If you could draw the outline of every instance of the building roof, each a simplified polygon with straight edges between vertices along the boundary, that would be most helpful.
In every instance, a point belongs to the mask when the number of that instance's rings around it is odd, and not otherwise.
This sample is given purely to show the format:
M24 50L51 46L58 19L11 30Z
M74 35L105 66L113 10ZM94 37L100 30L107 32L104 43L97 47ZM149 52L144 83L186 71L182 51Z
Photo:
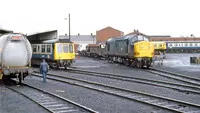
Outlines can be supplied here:
M37 41L37 40L42 41L46 40L57 39L57 30L50 30L52 31L47 31L34 33L30 34L27 35L27 38L31 43Z
M13 33L13 31L5 29L0 28L0 34L11 33Z
M101 31L107 29L112 29L123 33L123 32L119 30L109 26L100 30L97 31Z
M72 35L71 34L70 39L72 42L81 41L96 41L96 36L94 35ZM69 36L64 35L60 35L59 38L69 38Z
M135 30L132 32L125 35L136 35L134 34L138 35L139 34L147 36L148 35L146 35L142 33L137 30Z
M154 38L170 38L172 36L168 35L148 35L149 37Z
M139 30L134 30L133 32L129 33L126 35L124 36L131 35L141 35L145 36L149 39L152 38L147 35L138 31Z
M57 32L57 30L51 30L47 31L39 32L28 34L26 35L29 36L30 36L42 34L53 32Z

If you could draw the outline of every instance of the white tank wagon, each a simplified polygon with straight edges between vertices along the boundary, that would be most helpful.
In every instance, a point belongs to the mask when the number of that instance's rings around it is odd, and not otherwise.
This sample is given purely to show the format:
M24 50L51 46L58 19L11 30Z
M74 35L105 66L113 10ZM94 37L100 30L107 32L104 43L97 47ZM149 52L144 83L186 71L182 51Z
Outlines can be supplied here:
M17 80L21 83L24 78L31 73L31 68L30 70L31 64L32 52L32 48L30 43L26 37L27 36L21 35L23 34L11 33L13 34L8 34L0 36L0 79L5 78L17 78Z

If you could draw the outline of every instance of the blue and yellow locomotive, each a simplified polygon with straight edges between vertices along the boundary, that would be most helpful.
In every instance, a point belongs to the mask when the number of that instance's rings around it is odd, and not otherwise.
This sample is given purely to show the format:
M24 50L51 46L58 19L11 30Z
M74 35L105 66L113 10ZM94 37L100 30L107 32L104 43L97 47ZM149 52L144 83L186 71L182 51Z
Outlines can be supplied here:
M66 70L75 60L74 43L69 41L68 39L54 39L50 40L40 41L35 41L31 43L33 51L32 61L32 65L39 65L42 60L43 59L47 60L46 61L51 67L56 68L64 67Z
M151 66L153 55L154 57L154 47L152 43L150 42L148 37L144 35L140 34L133 34L129 35L123 36L116 38L111 38L107 40L106 45L107 50L106 55L107 57L108 55L109 60L116 62L122 63L128 65L132 65L139 68L143 68L144 66L148 68Z

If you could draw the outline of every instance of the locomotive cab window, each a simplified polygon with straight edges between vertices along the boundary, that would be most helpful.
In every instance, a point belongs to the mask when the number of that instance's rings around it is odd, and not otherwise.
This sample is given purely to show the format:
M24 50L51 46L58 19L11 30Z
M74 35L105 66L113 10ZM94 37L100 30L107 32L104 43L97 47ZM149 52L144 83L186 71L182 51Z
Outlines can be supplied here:
M136 40L137 42L137 37L133 36L135 37L132 37L132 45Z
M63 49L64 53L68 53L69 49L68 44L63 44Z
M62 53L62 44L57 44L57 53Z
M148 41L148 38L144 36L140 35L136 36L138 37L138 41Z
M71 43L69 46L69 52L72 53L73 53L73 45Z

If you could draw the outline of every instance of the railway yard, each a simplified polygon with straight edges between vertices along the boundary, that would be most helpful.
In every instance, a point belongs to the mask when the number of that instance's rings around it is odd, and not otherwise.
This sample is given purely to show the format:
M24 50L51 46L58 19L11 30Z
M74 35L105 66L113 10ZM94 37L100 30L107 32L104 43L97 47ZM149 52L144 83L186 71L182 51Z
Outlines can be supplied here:
M197 56L200 54L166 54L166 58L161 66L158 62L154 62L154 66L149 69L141 69L123 65L116 63L110 63L106 60L87 57L77 57L75 63L67 70L55 70L53 69L48 72L47 79L47 83L42 83L42 77L39 73L39 68L35 67L32 68L34 71L31 76L26 77L24 83L20 85L16 85L15 81L5 81L1 83L0 88L1 89L0 94L1 105L0 107L1 113L28 113L36 113L34 112L43 113L54 112L61 113L68 112L79 113L83 112L102 113L145 113L149 112L154 113L179 112L183 112L200 113L200 80L199 71L200 65L191 65L189 62L189 57L193 56Z
M57 1L59 0L41 1L34 0L28 2L24 0L14 1L5 0L1 2L0 13L2 16L0 19L0 113L200 113L200 33L198 28L200 25L199 21L200 17L198 12L200 9L198 0L192 1L187 0L181 1L164 1L132 0L126 1L120 0L102 1L81 0Z

